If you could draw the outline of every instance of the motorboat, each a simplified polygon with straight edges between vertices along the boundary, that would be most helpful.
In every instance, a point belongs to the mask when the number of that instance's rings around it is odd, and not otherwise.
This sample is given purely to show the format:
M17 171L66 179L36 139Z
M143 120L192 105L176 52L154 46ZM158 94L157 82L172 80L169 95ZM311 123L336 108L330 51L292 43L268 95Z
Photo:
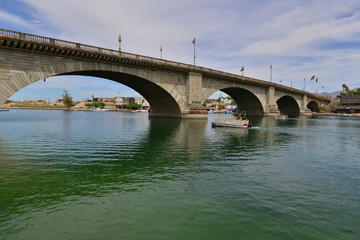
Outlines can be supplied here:
M237 119L229 118L215 118L215 119L212 123L212 127L224 127L243 128L251 128L252 126L252 125L246 117L246 112L242 112L235 118Z
M101 108L97 107L99 108L96 108L92 109L92 111L101 112L109 111L109 109Z
M276 117L274 118L278 119L282 119L283 120L288 119L288 116L284 114L279 114L274 116Z

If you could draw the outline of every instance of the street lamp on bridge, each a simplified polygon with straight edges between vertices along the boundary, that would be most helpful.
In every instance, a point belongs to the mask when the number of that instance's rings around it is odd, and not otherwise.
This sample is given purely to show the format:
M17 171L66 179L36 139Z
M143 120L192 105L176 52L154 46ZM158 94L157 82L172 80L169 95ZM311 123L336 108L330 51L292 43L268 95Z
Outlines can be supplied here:
M119 47L119 55L121 55L121 46L122 38L121 40L121 35L120 33L118 37Z

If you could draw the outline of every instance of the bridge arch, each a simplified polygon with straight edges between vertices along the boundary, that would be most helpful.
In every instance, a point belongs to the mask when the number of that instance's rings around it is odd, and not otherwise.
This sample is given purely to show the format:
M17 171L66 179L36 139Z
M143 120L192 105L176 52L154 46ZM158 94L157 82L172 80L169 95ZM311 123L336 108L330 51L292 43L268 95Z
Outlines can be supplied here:
M319 104L315 101L311 101L307 104L307 108L311 110L311 112L319 112Z
M101 78L110 80L127 86L133 89L142 95L149 103L151 108L150 110L150 114L160 116L163 114L170 115L174 117L181 117L181 110L178 104L174 98L165 90L160 86L144 78L138 76L125 73L109 71L91 70L85 71L79 71L63 73L57 75L76 75L89 76Z
M276 101L279 110L282 114L291 115L300 115L300 108L298 103L293 97L289 96L283 96Z
M242 111L246 111L248 115L263 115L264 113L264 109L261 102L260 101L256 95L250 91L243 88L235 87L229 87L220 90L228 95L232 98L233 98L237 105L237 111L241 112Z
M183 115L180 103L186 102L182 98L185 86L186 74L173 74L163 71L147 71L141 68L135 69L131 67L119 66L103 63L70 61L52 64L46 63L46 57L39 67L27 69L27 71L20 71L16 74L12 74L11 78L12 86L7 88L4 101L9 98L15 93L27 86L42 79L48 78L54 76L72 75L81 76L91 76L111 80L125 85L133 89L142 95L149 103L151 108L149 116L159 117L182 118ZM171 85L172 82L177 82L176 86Z

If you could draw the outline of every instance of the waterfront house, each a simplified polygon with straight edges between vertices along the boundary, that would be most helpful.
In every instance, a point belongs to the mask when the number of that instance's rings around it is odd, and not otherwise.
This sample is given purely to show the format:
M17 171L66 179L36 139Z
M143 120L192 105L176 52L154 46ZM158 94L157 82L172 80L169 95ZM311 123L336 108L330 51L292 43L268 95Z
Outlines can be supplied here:
M333 110L334 112L343 113L360 113L360 95L356 95L352 96L344 95L346 96L342 96L340 101L340 105L336 106Z

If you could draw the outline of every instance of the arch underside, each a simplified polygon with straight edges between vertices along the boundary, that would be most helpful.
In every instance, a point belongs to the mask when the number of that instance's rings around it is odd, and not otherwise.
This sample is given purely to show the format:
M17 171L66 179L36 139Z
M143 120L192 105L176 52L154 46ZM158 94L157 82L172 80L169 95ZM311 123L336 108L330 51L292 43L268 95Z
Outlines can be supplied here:
M311 112L319 112L319 107L318 103L314 101L310 101L307 106L307 108L311 110Z
M296 116L300 115L300 109L298 104L294 98L289 96L284 96L277 100L278 110L279 108L280 113L288 115Z
M174 117L176 118L181 117L181 110L178 104L174 98L165 90L158 85L148 80L132 75L124 73L107 71L100 71L79 71L64 73L58 75L77 75L97 77L106 79L114 81L125 85L133 89L143 96L149 103L151 108L150 113L151 116L159 116Z
M240 88L226 88L220 90L227 94L233 98L237 105L237 111L241 112L242 111L246 111L248 115L264 115L264 110L262 105L258 98L251 92L247 90Z

